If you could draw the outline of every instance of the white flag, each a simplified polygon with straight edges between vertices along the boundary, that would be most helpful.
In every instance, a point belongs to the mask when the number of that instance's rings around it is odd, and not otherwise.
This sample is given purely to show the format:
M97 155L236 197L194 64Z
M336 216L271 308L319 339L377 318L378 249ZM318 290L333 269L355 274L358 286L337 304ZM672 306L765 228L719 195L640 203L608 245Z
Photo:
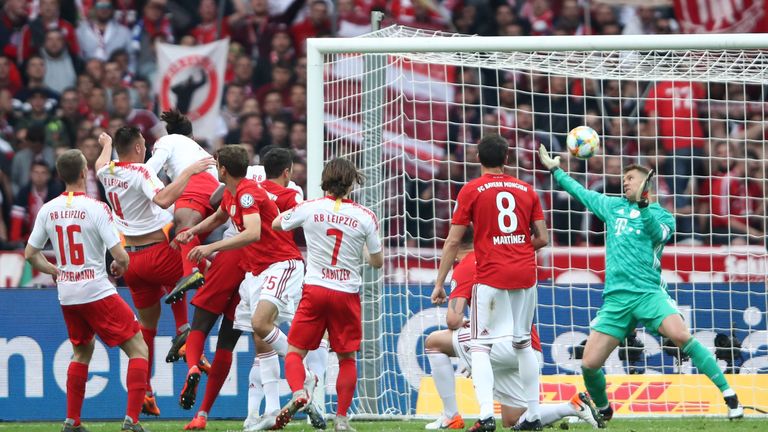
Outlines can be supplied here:
M161 43L157 44L158 66L158 79L155 85L161 111L177 108L192 121L194 136L208 139L209 143L215 136L219 119L229 38L208 44L190 47Z

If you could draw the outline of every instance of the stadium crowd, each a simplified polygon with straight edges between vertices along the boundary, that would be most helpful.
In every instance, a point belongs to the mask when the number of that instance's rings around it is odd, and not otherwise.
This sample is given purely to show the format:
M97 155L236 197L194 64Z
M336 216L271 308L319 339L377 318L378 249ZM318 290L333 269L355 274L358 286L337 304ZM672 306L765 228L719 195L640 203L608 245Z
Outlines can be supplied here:
M418 28L486 35L668 34L681 31L672 7L612 6L594 1L587 21L578 0L444 0L226 0L224 20L217 26L217 0L4 0L0 14L0 221L0 249L16 249L26 240L40 206L63 191L54 169L55 156L70 148L81 148L91 167L87 194L103 200L105 195L92 167L100 152L97 135L128 124L140 127L149 148L164 132L152 83L158 78L154 45L159 42L193 45L231 37L218 138L203 145L210 151L234 142L250 145L255 155L267 144L290 148L296 153L293 180L303 188L306 183L306 39L312 37L355 36L368 31L371 9L387 13L383 26L398 23ZM467 152L451 143L477 142L483 130L490 126L502 131L518 149L515 155L523 180L536 174L534 152L542 135L556 148L571 127L587 123L604 136L605 155L645 156L643 160L661 171L661 194L674 197L663 204L678 215L681 235L697 242L764 244L764 90L758 86L714 84L658 83L652 90L629 82L524 78L495 74L500 90L487 90L493 86L476 86L482 76L470 73L460 75L463 105L450 113L452 128L448 142L449 160L463 162ZM450 220L444 209L431 205L432 198L454 198L467 173L448 164L435 181L413 181L408 192L418 197L406 228L411 239L446 236L432 219ZM553 193L543 199L552 214L556 245L601 241L586 213L570 214L579 207L563 193ZM590 172L609 173L586 179L592 189L621 194L621 157L594 158ZM504 125L502 116L471 103L482 94L485 105L515 106L515 115ZM691 93L693 106L673 107L672 98L654 98L649 92ZM618 118L619 114L640 119L634 122Z

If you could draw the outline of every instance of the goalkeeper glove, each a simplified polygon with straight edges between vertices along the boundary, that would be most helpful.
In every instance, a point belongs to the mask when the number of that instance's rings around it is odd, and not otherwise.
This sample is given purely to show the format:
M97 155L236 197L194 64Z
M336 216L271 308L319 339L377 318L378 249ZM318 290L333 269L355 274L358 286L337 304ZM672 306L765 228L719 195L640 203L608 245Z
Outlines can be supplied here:
M554 173L554 171L560 167L560 156L555 156L554 158L550 157L549 153L542 143L539 148L539 158L541 162L550 172Z
M654 175L655 175L655 170L651 169L646 177L641 184L639 188L635 194L635 201L640 208L646 208L649 204L649 194L651 186L651 182Z

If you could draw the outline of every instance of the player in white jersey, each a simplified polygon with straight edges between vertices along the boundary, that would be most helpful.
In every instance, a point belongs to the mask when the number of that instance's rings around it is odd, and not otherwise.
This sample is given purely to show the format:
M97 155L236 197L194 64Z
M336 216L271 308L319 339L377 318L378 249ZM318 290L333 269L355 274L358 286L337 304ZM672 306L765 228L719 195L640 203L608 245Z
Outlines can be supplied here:
M165 123L168 134L155 142L152 157L146 162L157 174L163 168L171 180L175 180L187 167L200 160L210 158L209 154L192 139L192 126L190 121L176 109L162 113L161 118ZM192 176L182 194L175 202L174 219L176 234L186 231L214 213L214 206L210 201L213 194L219 186L218 175L215 167L210 167L205 171ZM171 304L183 299L187 290L196 288L204 283L204 276L198 268L204 269L207 263L194 262L188 258L189 252L197 246L207 237L208 233L202 233L185 244L179 244L183 268L183 277L165 299L166 303ZM175 361L179 358L178 353L181 343L175 343L168 355L169 360Z
M185 169L166 187L158 178L154 170L143 162L146 149L144 140L138 128L126 125L115 132L115 148L119 161L110 161L112 153L112 138L106 133L101 134L99 141L102 145L102 152L96 163L97 174L112 207L118 230L123 234L132 265L123 277L130 290L134 304L137 309L143 337L149 349L150 370L142 413L159 416L160 412L151 388L151 375L154 353L154 340L161 311L160 300L176 283L182 276L182 264L179 252L170 247L164 228L172 221L172 215L166 210L181 196L191 177L206 170L216 163L212 157L195 161ZM176 321L177 337L189 327L187 320L187 301L181 301L171 305Z
M359 290L362 283L360 268L368 251L368 264L379 269L383 264L383 254L378 232L379 226L375 215L368 209L348 199L353 186L362 182L362 177L352 162L337 157L326 164L322 174L322 189L328 194L324 198L305 202L282 214L272 222L274 230L290 230L303 227L308 247L307 271L303 293L288 336L289 349L285 361L286 377L293 393L292 400L280 411L276 427L280 428L289 422L293 415L312 400L305 386L305 370L302 362L308 351L317 349L327 329L330 344L339 359L339 370L336 386L338 399L335 430L354 430L349 424L347 412L351 404L357 378L355 353L359 350L362 332Z
M67 415L62 432L86 431L80 422L81 409L84 400L89 365L95 346L94 334L99 336L109 347L120 346L129 358L126 382L128 393L126 415L121 431L144 432L138 420L143 400L148 371L147 350L136 319L129 306L119 297L106 272L105 253L108 248L114 259L111 268L113 275L120 277L128 267L129 257L121 245L108 206L85 195L85 184L87 176L87 162L80 150L67 150L56 161L57 172L66 185L65 193L45 204L39 212L25 251L25 257L35 269L53 276L57 284L59 299L73 350L73 356L67 372ZM50 238L55 253L57 265L50 264L41 252Z

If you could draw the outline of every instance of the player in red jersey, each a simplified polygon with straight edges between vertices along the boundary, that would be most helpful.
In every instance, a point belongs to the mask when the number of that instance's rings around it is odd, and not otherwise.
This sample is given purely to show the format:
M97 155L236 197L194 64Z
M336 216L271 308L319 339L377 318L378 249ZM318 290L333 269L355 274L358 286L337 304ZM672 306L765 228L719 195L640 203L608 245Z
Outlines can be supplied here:
M81 432L86 430L79 420L84 399L89 365L95 346L94 334L110 347L120 346L129 358L126 381L128 396L126 414L121 431L144 432L138 420L144 396L148 370L148 351L135 316L128 305L119 297L106 272L105 253L108 248L114 259L111 269L113 275L120 276L128 269L129 257L121 245L113 223L109 207L104 203L84 196L87 171L86 159L79 150L68 150L59 157L56 163L57 172L66 185L65 193L45 204L39 212L25 251L25 257L36 270L53 276L57 284L59 299L74 353L67 372L67 415L62 432ZM41 252L50 238L55 253L57 265L50 264Z
M302 361L309 351L317 348L327 330L331 347L336 353L339 360L339 370L336 386L338 397L337 412L334 426L336 431L354 431L348 422L347 412L351 404L357 378L355 354L359 349L362 336L361 311L359 292L362 281L360 268L363 263L366 247L369 255L368 262L372 267L381 268L383 264L383 254L378 232L379 226L375 215L368 209L347 198L354 185L362 183L362 177L352 162L339 158L326 163L322 175L322 188L328 195L323 198L305 202L276 218L272 225L275 230L290 230L303 227L308 247L308 266L303 294L290 329L288 340L289 345L285 363L286 377L294 396L278 415L276 429L286 425L295 413L310 403L311 391L307 390L305 370Z
M161 119L166 122L166 129L169 134L157 140L154 145L152 157L146 163L157 173L163 168L171 181L178 177L185 168L197 161L211 156L192 139L192 126L190 120L176 110L162 112ZM211 196L219 186L216 169L212 167L205 172L193 176L179 199L175 202L174 217L176 233L180 233L199 223L204 219L214 213L214 207L211 202ZM172 304L185 298L185 291L198 287L204 283L204 278L198 267L204 268L206 264L189 260L189 252L207 236L208 232L200 232L198 236L186 243L180 245L183 268L183 277L165 299L165 303ZM177 339L168 355L167 361L176 361L179 357L177 352L183 344ZM186 339L185 332L181 339Z
M455 392L455 373L450 357L460 358L461 366L471 376L471 330L465 316L465 310L471 303L472 289L475 279L476 261L472 243L472 230L468 228L462 240L457 257L460 260L453 269L446 321L449 330L440 330L430 333L425 342L425 350L429 360L434 384L443 403L444 411L440 418L426 425L427 430L446 429L464 429L464 422L458 411ZM524 414L527 410L527 400L519 374L518 360L511 340L493 345L490 356L495 379L494 386L494 399L500 402L503 427L511 427L526 420ZM567 416L577 416L594 427L598 428L602 421L589 395L585 393L577 393L570 401L558 404L545 404L540 407L541 423L545 425L550 424ZM534 324L531 329L531 344L536 353L539 364L543 364L540 341Z
M461 239L470 223L474 228L474 247L477 259L477 274L472 296L475 302L471 315L473 380L480 408L480 417L469 431L495 431L495 420L493 414L493 393L494 377L489 353L494 343L512 340L520 366L520 377L527 395L528 409L527 420L515 427L521 430L540 430L538 364L531 343L530 331L536 306L536 266L535 251L548 243L548 234L539 198L532 186L503 172L508 153L508 141L497 135L489 135L482 138L478 146L478 155L481 165L481 177L467 183L459 193L451 227L445 243L432 297L433 303L442 304L446 297L444 282L456 256Z
M188 167L166 188L151 168L143 163L146 148L144 139L139 129L131 126L124 126L117 130L115 136L115 148L119 161L110 161L112 153L112 138L104 132L99 138L103 151L96 163L97 175L111 204L118 229L124 236L126 246L132 265L123 276L129 288L137 310L142 333L149 350L149 373L142 413L158 416L160 412L152 391L151 383L154 343L161 311L160 300L165 294L166 288L173 287L183 274L180 253L171 248L163 228L172 220L171 214L164 210L172 205L181 194L192 176L204 171L216 162L212 158L199 160ZM177 319L177 327L188 324ZM186 319L186 312L180 319Z

